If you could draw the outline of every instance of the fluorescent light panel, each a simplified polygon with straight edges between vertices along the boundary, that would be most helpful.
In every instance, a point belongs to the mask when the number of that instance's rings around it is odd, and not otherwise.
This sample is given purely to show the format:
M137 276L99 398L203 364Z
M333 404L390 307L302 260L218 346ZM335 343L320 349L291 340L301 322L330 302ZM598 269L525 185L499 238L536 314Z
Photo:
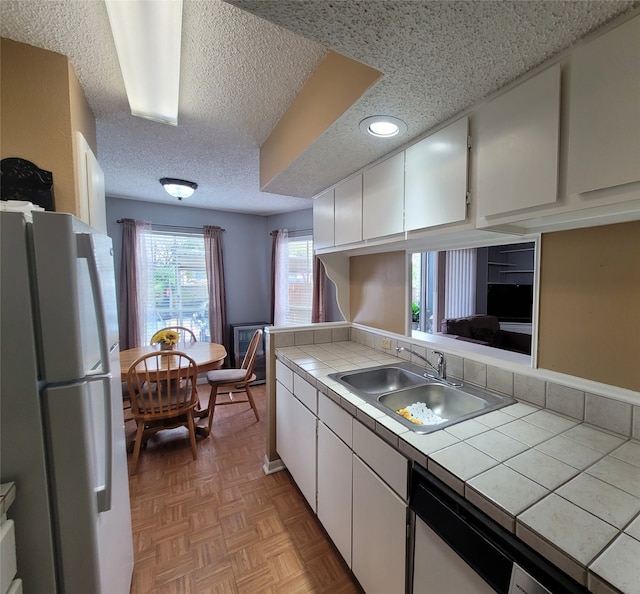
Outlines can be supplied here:
M132 115L177 126L179 90L182 18L183 0L105 0L110 23Z

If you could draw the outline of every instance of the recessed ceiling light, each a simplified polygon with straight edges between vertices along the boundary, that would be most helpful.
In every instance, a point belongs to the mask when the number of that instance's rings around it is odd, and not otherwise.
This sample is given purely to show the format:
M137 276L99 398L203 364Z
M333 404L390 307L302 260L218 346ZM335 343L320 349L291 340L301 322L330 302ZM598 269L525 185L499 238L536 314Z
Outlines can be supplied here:
M372 116L366 118L360 122L360 129L366 133L381 138L388 138L396 136L405 132L408 126L400 119L390 116Z

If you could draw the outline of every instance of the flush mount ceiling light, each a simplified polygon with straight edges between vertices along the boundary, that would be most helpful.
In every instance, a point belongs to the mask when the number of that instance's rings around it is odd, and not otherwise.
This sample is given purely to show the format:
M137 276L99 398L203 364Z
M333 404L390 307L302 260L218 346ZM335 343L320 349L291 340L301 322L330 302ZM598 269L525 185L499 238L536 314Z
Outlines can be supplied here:
M152 1L130 0L105 0L108 15L132 115L168 124L177 125L183 0L156 0Z
M400 119L390 116L372 116L366 118L360 122L360 129L364 132L373 136L381 138L388 138L396 136L403 133L407 130L407 125Z
M172 196L179 200L190 197L198 187L198 184L190 181L172 178L162 178L158 181L163 185L165 190Z

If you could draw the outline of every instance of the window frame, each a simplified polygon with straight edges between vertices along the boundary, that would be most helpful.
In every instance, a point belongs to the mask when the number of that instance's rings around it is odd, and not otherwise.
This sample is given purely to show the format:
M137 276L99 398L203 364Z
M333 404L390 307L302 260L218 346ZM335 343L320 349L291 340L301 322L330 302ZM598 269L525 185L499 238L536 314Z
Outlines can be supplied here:
M437 345L444 349L451 349L461 353L470 352L519 364L524 364L532 368L537 368L538 321L539 317L540 256L541 242L541 234L531 234L524 236L500 237L485 241L472 243L462 242L458 245L433 245L416 247L412 246L407 252L409 271L407 293L409 297L409 302L406 309L408 322L406 335L411 338ZM531 355L508 351L484 345L476 344L454 339L439 333L434 312L434 329L437 333L428 333L419 329L413 329L411 325L411 300L413 293L412 259L414 254L433 252L443 252L461 249L488 247L520 243L534 243L534 249L532 323L531 324ZM441 262L437 263L437 283L443 282ZM440 296L434 296L434 301L440 301Z
M209 291L206 264L204 234L196 231L157 229L153 228L144 231L144 248L147 259L147 270L144 276L144 310L141 314L140 319L144 344L148 344L152 336L158 329L168 326L183 326L192 330L200 341L209 341L208 308ZM170 291L163 296L158 293L158 270L164 267L167 277L165 291ZM166 263L163 267L158 260L158 253L163 251L165 251ZM159 307L158 300L168 298L168 303Z

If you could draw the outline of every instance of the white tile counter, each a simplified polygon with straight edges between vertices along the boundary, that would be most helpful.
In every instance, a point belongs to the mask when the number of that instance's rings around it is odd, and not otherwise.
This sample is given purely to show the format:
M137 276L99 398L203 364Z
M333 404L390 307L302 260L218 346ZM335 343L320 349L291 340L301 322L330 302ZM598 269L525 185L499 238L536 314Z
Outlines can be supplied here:
M398 362L398 358L356 342L344 341L276 348L277 358L298 373L402 453L426 468L504 527L596 594L619 593L640 594L640 441L588 425L575 419L528 403L520 402L429 434L417 434L327 377L332 373ZM520 379L515 387L515 399L525 390L540 390L536 381L524 382ZM557 390L552 393L553 398L563 398Z

